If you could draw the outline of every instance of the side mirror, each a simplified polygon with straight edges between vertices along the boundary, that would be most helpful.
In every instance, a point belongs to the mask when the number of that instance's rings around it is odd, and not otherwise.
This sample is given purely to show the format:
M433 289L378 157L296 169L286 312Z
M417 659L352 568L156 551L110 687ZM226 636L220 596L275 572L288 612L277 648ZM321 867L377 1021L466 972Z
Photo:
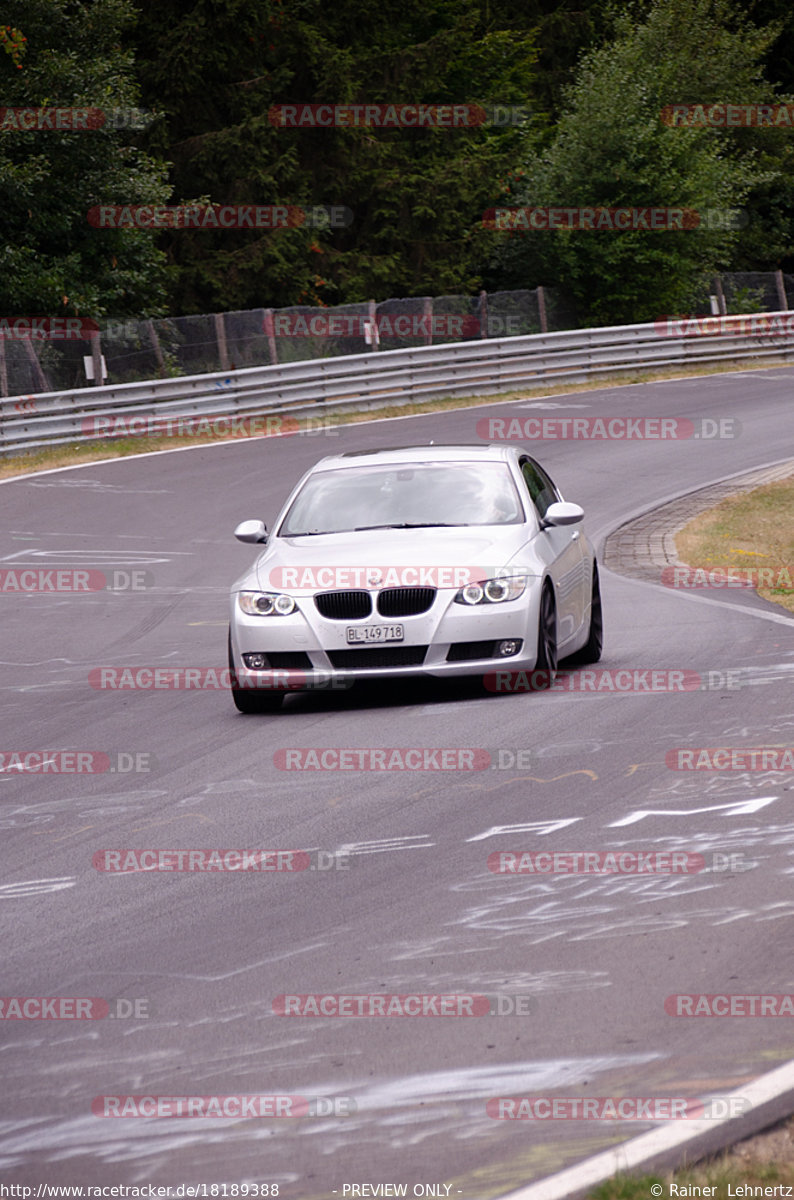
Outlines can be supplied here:
M267 542L268 538L267 528L261 520L252 520L242 521L234 530L234 535L240 542L254 544L263 544Z
M546 511L545 515L541 522L541 529L551 526L564 526L576 524L582 521L584 517L584 511L578 504L562 501L551 504Z

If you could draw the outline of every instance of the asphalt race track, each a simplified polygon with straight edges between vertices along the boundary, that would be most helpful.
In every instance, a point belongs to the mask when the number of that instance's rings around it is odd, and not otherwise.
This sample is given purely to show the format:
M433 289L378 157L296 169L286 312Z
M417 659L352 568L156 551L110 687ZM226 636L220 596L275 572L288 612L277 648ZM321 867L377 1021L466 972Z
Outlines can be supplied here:
M231 536L242 518L271 520L300 473L326 452L422 442L475 442L483 418L543 416L680 417L738 421L734 437L631 441L551 440L533 447L567 498L582 504L595 546L627 518L688 489L791 456L793 368L639 385L342 428L332 434L247 441L82 467L4 483L0 565L147 573L141 590L0 595L2 751L105 751L120 769L96 774L0 772L2 992L5 997L95 997L107 1000L114 1019L1 1021L0 1171L8 1184L278 1184L280 1197L314 1200L358 1183L424 1185L470 1200L497 1196L652 1127L647 1121L497 1120L485 1108L497 1097L699 1097L724 1094L794 1056L790 1021L768 1017L675 1017L664 1010L669 995L794 993L794 771L673 771L664 757L674 747L794 745L794 623L779 607L722 592L684 593L602 571L607 641L600 669L698 671L705 685L697 690L490 695L477 686L412 684L289 697L278 716L238 716L227 690L115 690L91 686L96 667L226 667L227 589L254 555ZM103 848L305 849L323 870L270 873L107 872L93 864ZM498 851L681 851L704 855L705 869L684 875L509 875L488 870L488 855ZM91 1110L95 1097L282 1095L325 1098L329 1116L104 1118ZM273 1002L282 994L489 995L502 1016L324 1017L277 1015ZM491 751L485 770L279 770L278 750L304 747L469 747Z

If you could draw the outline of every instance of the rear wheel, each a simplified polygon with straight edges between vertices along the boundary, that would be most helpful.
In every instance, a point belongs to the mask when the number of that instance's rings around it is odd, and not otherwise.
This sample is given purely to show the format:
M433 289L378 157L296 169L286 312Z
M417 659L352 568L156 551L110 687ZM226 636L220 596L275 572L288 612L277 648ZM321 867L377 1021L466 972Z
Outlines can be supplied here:
M547 581L544 586L541 598L539 617L537 657L535 667L532 673L532 690L544 690L551 687L556 676L558 656L557 651L557 625L555 600L551 584Z
M575 664L587 664L599 661L602 652L603 638L603 625L602 608L598 567L594 561L591 601L590 627L587 641L583 647L572 655L570 661Z
M231 634L229 631L228 642L228 659L231 682L232 698L235 705L239 712L248 715L277 711L281 708L283 699L283 692L263 689L243 688L236 686L237 677L234 665L231 644Z

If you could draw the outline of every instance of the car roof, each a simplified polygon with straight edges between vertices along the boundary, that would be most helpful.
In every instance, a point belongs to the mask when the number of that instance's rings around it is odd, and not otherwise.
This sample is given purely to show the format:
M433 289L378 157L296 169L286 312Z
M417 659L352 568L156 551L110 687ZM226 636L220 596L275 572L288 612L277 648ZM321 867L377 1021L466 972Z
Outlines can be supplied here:
M316 464L313 470L330 470L361 465L379 465L403 463L470 461L507 461L516 457L516 447L507 444L474 444L430 444L351 451L325 457Z

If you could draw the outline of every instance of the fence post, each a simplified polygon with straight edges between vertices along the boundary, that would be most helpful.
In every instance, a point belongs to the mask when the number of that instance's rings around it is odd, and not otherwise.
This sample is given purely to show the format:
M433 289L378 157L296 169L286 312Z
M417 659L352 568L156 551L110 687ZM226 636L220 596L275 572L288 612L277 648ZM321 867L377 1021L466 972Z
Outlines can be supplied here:
M52 390L48 379L41 365L30 337L23 337L22 342L25 352L31 363L38 390L44 392Z
M775 278L777 290L779 311L788 311L789 307L785 287L782 269L775 270Z
M157 361L159 373L162 377L165 373L165 367L163 354L154 325L153 320L149 319L144 322L145 329Z
M101 336L98 330L91 333L89 339L94 376L93 381L90 381L92 386L101 386L105 383L103 372L101 346Z
M377 303L373 300L368 301L368 319L372 333L372 344L371 349L375 351L379 350L380 337L377 322Z
M540 286L536 289L538 302L540 330L542 334L548 333L548 324L544 290L543 286Z
M9 396L8 385L7 364L6 360L5 339L0 335L0 396L5 397Z
M432 345L433 339L433 299L426 296L423 300L423 322L426 322L426 331L423 337L424 345Z
M274 331L273 310L269 308L264 310L263 329L267 337L270 362L272 366L278 363L278 353L277 344Z
M488 299L486 290L481 290L479 296L479 320L480 328L479 332L480 338L489 338L488 323Z
M722 284L721 277L716 274L714 278L715 292L718 298L719 314L723 316L727 315L727 307Z
M220 313L215 313L213 317L218 349L219 363L222 371L228 371L230 367L228 355L226 336L224 321L224 314Z

